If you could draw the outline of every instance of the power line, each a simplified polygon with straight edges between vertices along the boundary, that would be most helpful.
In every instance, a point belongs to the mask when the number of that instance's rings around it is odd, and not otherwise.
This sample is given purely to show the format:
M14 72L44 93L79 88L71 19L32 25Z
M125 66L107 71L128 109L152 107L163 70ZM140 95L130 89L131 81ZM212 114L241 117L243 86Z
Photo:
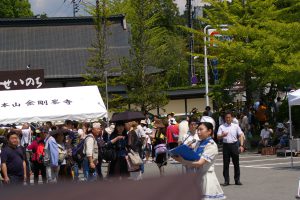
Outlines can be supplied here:
M63 11L63 13L69 13L69 9L70 10L73 8L71 7L72 5L71 1L68 5L67 3L66 6Z
M60 10L63 6L65 4L66 0L64 0L60 6L56 9L56 12L55 10L50 13L49 16L52 16L53 13L55 14L53 16L55 16ZM54 13L54 12L55 12L56 13Z
M76 15L76 13L78 13L80 9L79 6L79 5L81 1L82 0L71 0L71 2L73 5L73 17L77 16Z

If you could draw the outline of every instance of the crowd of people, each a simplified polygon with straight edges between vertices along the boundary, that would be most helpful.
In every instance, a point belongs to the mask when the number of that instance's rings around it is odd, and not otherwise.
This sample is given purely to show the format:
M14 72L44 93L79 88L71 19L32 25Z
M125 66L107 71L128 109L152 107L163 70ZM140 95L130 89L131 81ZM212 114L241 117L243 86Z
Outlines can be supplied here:
M18 128L14 126L8 127L1 127L4 132L0 137L1 149L1 178L3 185L26 184L30 184L30 174L34 175L34 184L39 184L39 175L41 175L43 183L54 183L68 181L80 181L79 174L80 168L83 173L85 181L103 180L102 163L109 162L106 178L129 178L135 180L141 180L145 162L156 162L162 176L163 174L163 168L167 163L167 140L174 148L176 145L176 135L180 134L176 128L170 132L171 127L175 124L175 118L170 127L162 120L156 116L151 123L149 119L133 121L119 121L108 126L104 122L84 123L79 123L76 121L66 120L64 124L54 125L49 121L44 124L39 126L27 123ZM134 169L129 169L130 153L138 153L139 158L144 158L144 162Z
M136 120L118 121L109 124L103 121L90 123L66 120L64 124L58 124L54 125L50 122L41 125L25 123L19 128L14 126L2 128L6 132L0 136L1 174L2 186L20 184L30 184L30 177L33 173L34 184L39 184L39 181L50 184L69 181L73 182L84 181L92 181L112 179L122 179L141 180L145 169L144 164L155 162L162 177L165 175L165 167L169 161L176 161L182 163L184 173L197 173L200 178L203 199L225 199L224 194L214 171L214 164L218 151L218 144L223 143L223 166L224 186L230 185L229 166L231 158L234 166L234 185L242 185L240 178L239 154L245 150L245 143L253 128L252 124L255 118L255 113L251 110L247 113L243 112L237 117L233 112L225 112L220 114L218 120L213 114L209 106L200 117L194 114L180 119L176 118L174 113L168 114L166 118L146 114L144 120ZM268 122L264 121L260 134L261 138L260 144L264 146L276 143L280 147L286 145L287 132L283 124L278 124L275 136L271 138L274 132L269 126ZM180 156L169 155L169 150L185 144L199 156L198 160L186 160ZM108 162L107 174L103 174L103 162ZM85 178L80 178L80 170ZM42 180L38 180L41 174Z
M247 139L247 147L249 147L249 141L258 142L253 146L258 146L259 153L262 147L273 147L277 149L284 148L289 146L289 126L288 119L279 119L280 112L279 112L282 104L282 100L279 96L276 100L276 103L267 103L262 99L256 102L253 106L249 107L239 107L233 108L233 123L238 124L245 135L245 139ZM216 115L214 117L219 126L225 123L225 113L224 109L220 109L222 110ZM260 138L254 138L258 136ZM207 109L210 110L210 108ZM216 137L216 131L215 134Z

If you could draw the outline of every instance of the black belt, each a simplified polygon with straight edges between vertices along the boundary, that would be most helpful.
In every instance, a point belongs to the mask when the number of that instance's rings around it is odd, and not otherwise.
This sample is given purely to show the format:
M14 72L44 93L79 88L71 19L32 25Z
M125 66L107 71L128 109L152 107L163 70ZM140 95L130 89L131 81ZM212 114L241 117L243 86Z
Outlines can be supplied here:
M236 142L232 143L222 143L225 144L230 145L234 145L238 143Z

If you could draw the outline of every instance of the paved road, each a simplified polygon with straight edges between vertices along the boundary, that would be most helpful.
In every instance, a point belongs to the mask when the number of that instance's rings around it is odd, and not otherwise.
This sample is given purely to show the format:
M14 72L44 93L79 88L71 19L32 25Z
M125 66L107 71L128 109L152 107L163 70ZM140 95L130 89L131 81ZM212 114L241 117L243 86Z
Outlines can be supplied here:
M245 154L240 157L241 173L241 180L244 185L240 186L231 185L223 188L226 195L230 200L239 200L243 199L250 200L286 200L295 199L295 195L297 194L298 185L298 181L300 176L300 158L296 157L294 159L294 167L292 170L290 166L290 157L284 158L273 156L263 156L255 154ZM217 164L216 170L220 181L223 182L222 171L223 166L221 156L217 160L216 166ZM231 176L233 180L233 165L231 168Z
M229 200L294 200L297 193L299 177L300 177L300 157L294 157L294 168L290 168L290 157L262 156L258 154L249 153L240 155L241 177L242 186L231 185L223 188L225 194ZM220 154L217 158L216 167L216 172L220 183L223 183L222 169L223 170L222 156ZM169 163L166 170L168 174L181 173L181 165L177 163ZM154 164L146 164L146 171L144 177L154 176L152 175L158 176L159 173ZM233 180L233 165L230 169L231 180Z
M262 156L258 154L249 153L245 153L240 156L241 178L242 186L231 185L223 188L225 194L229 200L291 200L295 199L295 195L297 194L298 184L300 176L300 157L294 157L294 168L290 168L290 157ZM147 163L145 166L145 172L143 176L144 178L159 177L159 171L155 163ZM182 167L179 163L173 162L169 162L165 170L167 175L178 174L182 173ZM222 168L222 155L218 155L215 169L220 183L223 183ZM231 166L230 171L231 179L233 184L233 166ZM106 164L104 164L103 169L104 175L106 172Z

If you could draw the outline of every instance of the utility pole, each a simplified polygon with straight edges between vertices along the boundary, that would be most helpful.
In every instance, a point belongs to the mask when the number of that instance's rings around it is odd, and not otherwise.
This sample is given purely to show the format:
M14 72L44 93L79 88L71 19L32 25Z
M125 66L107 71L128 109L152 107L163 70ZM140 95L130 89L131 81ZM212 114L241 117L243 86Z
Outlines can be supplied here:
M192 83L192 77L194 76L194 72L193 59L193 55L192 55L194 51L194 34L192 33L190 33L189 38L189 52L190 50L189 65L188 77L189 85L193 84ZM193 21L192 4L192 0L187 0L187 5L186 3L187 10L188 24L188 28L193 28Z
M73 5L73 17L76 17L76 14L79 10L79 3L82 1L80 0L77 2L77 0L72 0L71 2Z

